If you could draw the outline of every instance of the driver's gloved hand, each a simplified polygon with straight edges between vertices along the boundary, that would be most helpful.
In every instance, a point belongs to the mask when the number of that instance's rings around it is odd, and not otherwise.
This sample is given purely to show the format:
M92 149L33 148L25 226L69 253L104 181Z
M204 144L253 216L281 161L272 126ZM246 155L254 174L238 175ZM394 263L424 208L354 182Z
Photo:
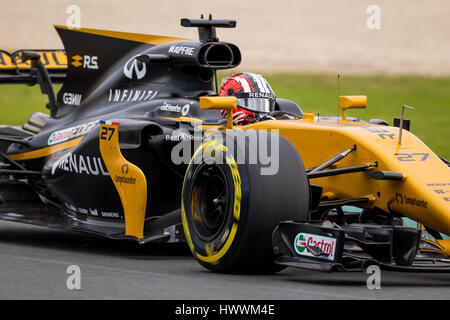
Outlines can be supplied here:
M241 108L237 108L237 109L232 111L233 120L234 124L239 125L243 125L255 122L256 118L255 113L245 109ZM222 116L226 118L227 116L227 110L222 110L221 112Z
M277 120L276 119L275 117L268 114L263 114L259 119L259 121L273 120Z

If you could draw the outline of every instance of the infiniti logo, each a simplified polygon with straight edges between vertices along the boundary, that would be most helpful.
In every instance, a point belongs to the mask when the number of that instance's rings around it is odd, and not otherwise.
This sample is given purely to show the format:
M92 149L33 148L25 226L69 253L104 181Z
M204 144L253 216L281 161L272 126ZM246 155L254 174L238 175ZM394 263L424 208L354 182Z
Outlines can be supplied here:
M124 67L124 74L127 78L132 79L133 79L133 74L135 74L137 79L139 80L143 78L146 74L147 71L146 64L141 62L137 59L135 58L139 56L138 54L127 61Z

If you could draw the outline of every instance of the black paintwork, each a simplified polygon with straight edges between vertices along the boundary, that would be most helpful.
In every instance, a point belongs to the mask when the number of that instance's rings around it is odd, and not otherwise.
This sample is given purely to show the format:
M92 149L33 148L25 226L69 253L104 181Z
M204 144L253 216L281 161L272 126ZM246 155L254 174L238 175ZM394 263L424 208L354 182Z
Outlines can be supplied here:
M86 217L93 221L100 220L116 221L123 225L123 215L120 199L101 158L98 141L98 120L115 121L120 122L119 137L121 150L126 159L140 167L147 178L148 192L147 217L157 217L178 209L180 205L180 197L185 165L175 166L170 161L171 146L178 141L167 139L176 130L181 128L193 133L193 126L188 123L165 119L160 117L177 118L181 116L197 118L214 123L223 119L218 111L204 111L199 108L198 96L213 94L213 69L200 66L205 59L200 52L212 44L198 41L180 41L156 46L142 43L65 29L57 29L63 42L68 59L67 75L64 83L57 95L58 110L55 116L49 119L38 134L30 135L28 145L14 143L9 145L6 153L14 154L47 148L52 133L69 128L94 122L91 129L77 146L71 149L54 153L50 156L20 162L29 170L43 171L42 177L29 177L29 184L63 209L64 213L71 216ZM192 48L192 55L169 52L172 45ZM88 56L91 63L85 65L82 58L80 66L73 65L75 56ZM72 160L72 165L58 167L58 160L65 156ZM67 96L81 95L81 105L73 105ZM116 217L101 217L101 212L117 213ZM239 50L233 45L215 41L214 45L223 45ZM80 160L89 169L80 171ZM132 71L127 77L124 67ZM138 75L136 71L142 71L145 67L145 71Z
M223 118L219 111L206 111L199 108L199 97L205 95L215 95L213 88L215 70L232 68L240 64L241 56L239 50L234 44L219 42L215 34L215 27L234 26L233 21L221 20L208 20L199 27L201 39L197 41L181 41L155 45L61 28L56 28L64 45L68 61L66 79L57 95L56 112L36 135L18 128L14 129L21 140L26 135L27 143L13 143L0 139L2 148L8 155L43 149L65 141L55 141L55 133L79 126L84 138L76 147L53 153L49 156L20 161L20 165L29 170L40 171L42 175L18 175L15 179L26 177L28 182L21 182L26 190L31 186L40 196L35 202L36 212L48 215L50 211L61 216L57 219L42 219L53 225L103 234L109 236L123 232L124 219L120 199L112 181L109 177L99 151L99 120L119 122L119 145L125 158L143 170L147 180L148 192L146 218L151 219L175 212L180 208L180 195L186 164L176 165L169 159L173 145L180 142L171 140L182 129L194 135L194 126L189 123L164 118L192 117L211 123L222 122ZM301 116L301 111L296 104L281 98L278 104L289 112ZM11 212L12 203L7 198L0 200L0 212ZM37 221L23 216L16 219L24 222ZM165 219L172 221L160 225L163 229L178 219ZM11 128L0 128L0 135L10 132ZM46 199L43 211L41 199ZM214 36L204 38L206 33ZM195 26L198 20L192 20Z

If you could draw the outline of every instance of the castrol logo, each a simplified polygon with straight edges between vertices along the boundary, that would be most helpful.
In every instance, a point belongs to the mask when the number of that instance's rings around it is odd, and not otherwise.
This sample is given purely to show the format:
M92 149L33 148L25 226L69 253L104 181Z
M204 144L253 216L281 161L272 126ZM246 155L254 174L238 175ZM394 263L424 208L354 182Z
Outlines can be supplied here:
M336 242L336 238L327 237L313 234L305 233L300 233L295 237L294 244L295 251L298 255L311 257L316 258L321 258L329 260L334 260L335 256ZM314 254L308 250L307 246L314 247L321 249L324 254L319 256L314 255Z

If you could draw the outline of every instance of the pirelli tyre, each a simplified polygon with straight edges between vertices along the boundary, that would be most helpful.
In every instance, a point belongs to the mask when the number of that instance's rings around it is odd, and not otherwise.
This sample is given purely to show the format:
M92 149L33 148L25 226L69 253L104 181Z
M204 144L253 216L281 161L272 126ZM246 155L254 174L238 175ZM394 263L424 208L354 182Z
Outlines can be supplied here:
M285 220L308 220L310 199L309 184L301 158L291 143L277 134L262 131L246 130L228 130L210 137L196 150L187 169L184 181L182 195L182 218L185 235L191 251L200 264L214 272L235 273L272 273L281 269L273 263L275 256L272 248L271 235L278 222Z

